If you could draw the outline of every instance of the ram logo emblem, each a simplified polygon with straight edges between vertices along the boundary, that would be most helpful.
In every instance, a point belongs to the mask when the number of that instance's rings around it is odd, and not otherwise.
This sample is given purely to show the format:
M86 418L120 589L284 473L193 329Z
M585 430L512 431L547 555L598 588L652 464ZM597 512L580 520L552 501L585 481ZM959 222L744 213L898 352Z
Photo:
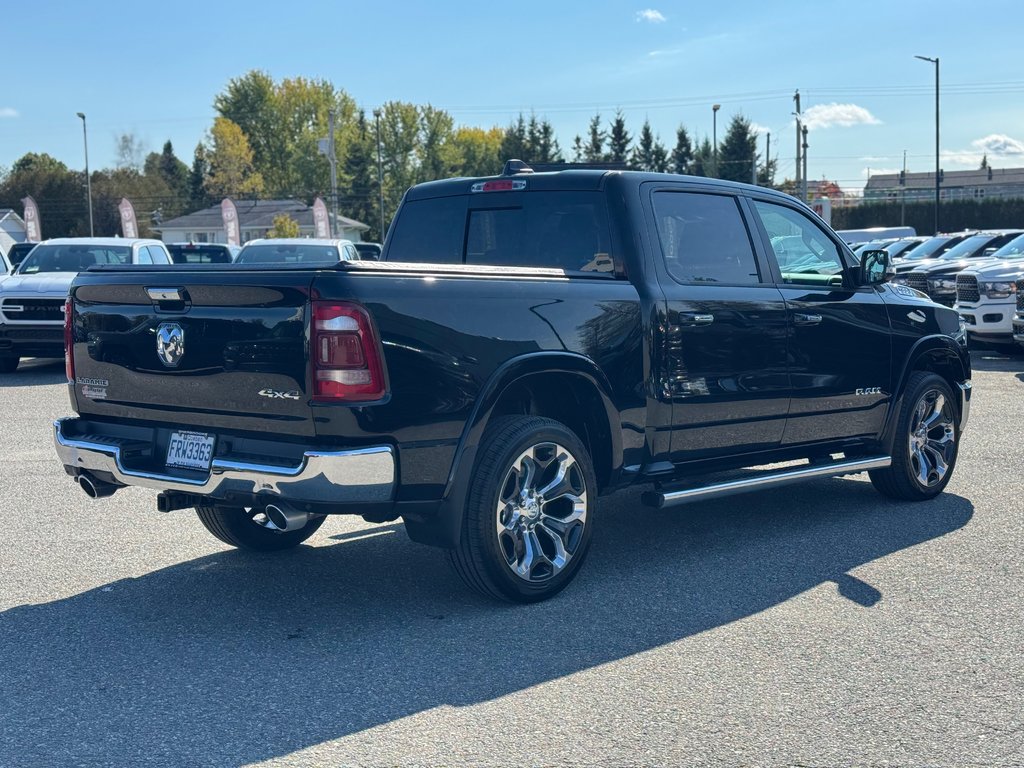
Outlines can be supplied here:
M180 325L176 323L163 323L157 328L156 339L157 354L162 363L167 367L177 367L184 353L184 333Z

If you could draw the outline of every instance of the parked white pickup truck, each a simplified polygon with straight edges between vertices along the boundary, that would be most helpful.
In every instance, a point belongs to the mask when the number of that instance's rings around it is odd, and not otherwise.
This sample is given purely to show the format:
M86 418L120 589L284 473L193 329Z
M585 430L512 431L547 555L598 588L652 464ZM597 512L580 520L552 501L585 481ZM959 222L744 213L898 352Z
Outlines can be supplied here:
M157 240L109 238L63 238L49 240L37 245L9 278L0 283L0 373L15 372L22 357L64 357L64 308L70 285L78 273L94 265L107 265L171 264L171 259L163 243Z
M1018 280L1024 277L1024 234L1008 243L992 254L991 258L974 268L959 273L956 278L956 309L964 320L970 338L1002 348L1015 348L1013 320L1017 302Z

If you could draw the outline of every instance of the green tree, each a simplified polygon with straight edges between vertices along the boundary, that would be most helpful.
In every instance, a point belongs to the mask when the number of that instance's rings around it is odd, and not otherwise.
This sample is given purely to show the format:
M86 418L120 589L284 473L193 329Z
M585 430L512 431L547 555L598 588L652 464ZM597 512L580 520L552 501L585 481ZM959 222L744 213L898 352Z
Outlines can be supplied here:
M39 207L43 238L66 236L88 235L89 231L85 180L84 173L69 170L66 165L47 154L27 153L17 160L0 181L0 207L7 207L21 211L23 198L30 195L35 199Z
M709 138L705 137L696 148L691 166L690 173L695 176L710 177L714 177L714 148Z
M204 187L208 196L215 199L231 196L254 196L262 194L264 187L262 175L253 167L253 154L246 137L239 126L226 118L219 117L215 119L210 138L211 145L208 157L209 163L209 173L204 182Z
M207 207L212 201L206 190L206 181L209 174L209 162L206 149L203 143L199 142L194 151L193 161L188 178L188 188L189 206L194 210Z
M456 175L460 162L459 152L454 142L454 121L446 111L428 105L420 109L420 135L418 145L418 159L419 167L418 182L446 178Z
M987 153L982 156L979 168L981 170L986 170L990 168L989 163L987 159Z
M131 132L119 135L115 139L115 167L119 169L130 169L138 171L142 170L145 157L145 148L143 142Z
M624 116L621 110L618 110L612 123L609 134L609 150L608 159L613 162L622 163L627 162L629 158L631 138L627 130Z
M92 189L95 231L98 236L122 235L122 225L118 208L121 198L127 198L135 207L140 237L153 236L153 213L157 211L171 211L171 216L176 215L175 206L180 205L178 198L159 174L141 173L133 168L113 168L99 171L93 174Z
M376 146L375 137L366 119L364 111L359 111L357 119L357 125L355 134L350 142L344 165L344 174L348 181L348 192L340 197L339 206L344 215L367 224L372 228L365 237L379 242L382 236L378 200L379 191L376 158Z
M584 151L584 161L592 163L597 163L604 162L605 158L604 148L607 135L601 128L601 118L600 113L596 113L590 121L588 132L588 139Z
M677 174L690 174L692 165L694 160L694 154L693 147L688 132L684 126L680 125L677 130L677 141L670 158L670 171Z
M453 137L453 142L459 154L461 174L469 177L496 175L501 172L503 166L502 147L506 132L497 126L488 130L474 127L458 127Z
M521 112L517 119L511 123L505 130L500 149L500 157L502 165L509 159L520 159L527 163L530 150L528 142L528 128L524 117Z
M632 165L640 170L658 172L665 172L668 168L668 151L652 131L649 121L645 119L638 141L632 153Z
M572 161L575 163L581 163L585 161L586 152L582 141L582 137L578 134L574 137L573 144L573 150Z
M282 213L274 217L272 228L267 231L266 238L297 238L300 234L299 224L286 213Z
M543 119L540 123L533 149L532 161L540 163L559 163L564 162L564 158L551 124L547 119Z
M384 177L385 219L382 230L386 231L402 197L407 189L417 182L419 170L417 162L420 137L420 127L419 110L414 104L403 102L388 102L382 108L380 123Z
M752 129L750 121L738 114L732 117L725 137L719 148L717 164L719 178L728 180L748 183L752 182L758 157L757 150L757 137Z

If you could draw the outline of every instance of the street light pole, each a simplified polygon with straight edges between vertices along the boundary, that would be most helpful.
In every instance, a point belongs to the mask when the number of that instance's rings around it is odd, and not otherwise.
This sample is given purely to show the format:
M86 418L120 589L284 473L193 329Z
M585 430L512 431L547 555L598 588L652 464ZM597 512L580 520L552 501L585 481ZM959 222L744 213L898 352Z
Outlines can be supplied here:
M939 211L940 205L940 81L940 61L938 57L934 58L916 55L915 58L934 64L935 68L935 211L934 220L935 234L939 235L940 219Z
M381 147L380 126L381 111L379 108L373 110L376 128L377 161L378 169L379 195L380 237L382 243L385 237L384 210L384 200Z
M717 113L720 108L721 104L713 104L713 173L715 178L719 177L718 168L717 131Z
M91 180L89 170L86 119L86 115L78 111L77 116L82 120L83 128L83 137L85 161L85 171L87 186L87 193L90 231L90 237L94 237L94 231L93 212L91 192Z

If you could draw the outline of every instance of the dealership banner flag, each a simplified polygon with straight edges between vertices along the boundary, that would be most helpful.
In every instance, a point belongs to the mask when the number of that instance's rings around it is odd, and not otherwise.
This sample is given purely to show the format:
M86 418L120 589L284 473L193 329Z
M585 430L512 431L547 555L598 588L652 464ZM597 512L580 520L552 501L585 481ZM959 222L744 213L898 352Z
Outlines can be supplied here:
M221 203L222 217L228 244L235 245L241 245L238 218L236 206L229 198L225 198Z
M118 205L122 227L123 234L125 238L133 239L138 237L138 228L135 211L131 202L123 197Z
M26 242L40 242L41 238L41 227L38 208L36 203L30 195L21 200L24 206L24 220L26 228Z
M317 197L313 204L314 234L316 238L326 239L331 237L328 213L325 203L321 198Z

